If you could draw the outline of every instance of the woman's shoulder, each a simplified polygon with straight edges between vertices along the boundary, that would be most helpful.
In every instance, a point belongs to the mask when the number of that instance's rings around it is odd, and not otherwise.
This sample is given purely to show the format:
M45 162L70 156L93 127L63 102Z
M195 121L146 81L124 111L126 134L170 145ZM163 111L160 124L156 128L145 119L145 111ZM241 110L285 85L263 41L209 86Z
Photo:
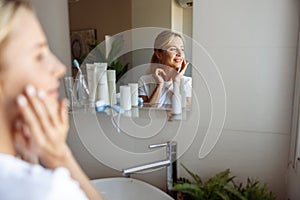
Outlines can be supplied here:
M13 156L4 154L0 154L0 178L1 182L6 183L0 185L0 196L5 198L3 199L19 199L19 197L25 199L30 196L34 199L41 199L47 195L49 189L51 185L46 183L50 180L47 177L50 173L41 166L28 163L20 159ZM14 190L18 190L18 194L11 193L13 187ZM43 192L44 196L40 193Z
M28 163L16 157L4 154L0 154L0 181L6 184L0 184L0 196L8 198L3 199L26 199L26 197L34 197L30 199L48 199L47 197L58 196L72 197L74 193L80 196L85 197L84 193L80 189L77 182L76 182L71 178L68 170L64 168L58 168L54 170L44 168L41 165ZM18 190L18 194L11 193L12 189ZM74 198L77 199L87 199L85 198Z
M183 76L181 77L187 80L192 80L192 77L188 76L184 76L186 75Z
M182 78L183 78L185 82L192 82L192 77L188 76L182 76Z

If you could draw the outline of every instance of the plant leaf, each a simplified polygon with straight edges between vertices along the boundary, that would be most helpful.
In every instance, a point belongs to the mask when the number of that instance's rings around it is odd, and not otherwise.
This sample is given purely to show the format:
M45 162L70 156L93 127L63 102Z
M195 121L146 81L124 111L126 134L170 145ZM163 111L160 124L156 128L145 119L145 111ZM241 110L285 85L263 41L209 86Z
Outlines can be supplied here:
M182 192L183 193L188 194L193 197L197 200L199 199L203 199L204 197L204 193L197 185L188 183L185 183L181 184L175 184L175 186L171 189L174 191Z
M202 185L203 183L200 177L196 174L195 174L192 172L185 166L181 163L181 165L188 173L193 179L196 183L198 185Z

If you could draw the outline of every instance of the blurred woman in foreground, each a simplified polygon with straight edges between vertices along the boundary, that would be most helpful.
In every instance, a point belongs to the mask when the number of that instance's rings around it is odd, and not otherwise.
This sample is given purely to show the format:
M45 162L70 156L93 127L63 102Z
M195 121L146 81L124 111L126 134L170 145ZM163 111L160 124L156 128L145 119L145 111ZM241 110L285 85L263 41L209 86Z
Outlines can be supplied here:
M0 117L0 124L1 128L0 137L0 198L5 200L16 199L36 200L45 199L102 199L101 195L86 176L76 161L66 143L66 138L68 130L68 115L65 101L58 102L58 95L59 79L65 74L66 68L50 51L45 36L37 19L28 3L20 0L0 0Z

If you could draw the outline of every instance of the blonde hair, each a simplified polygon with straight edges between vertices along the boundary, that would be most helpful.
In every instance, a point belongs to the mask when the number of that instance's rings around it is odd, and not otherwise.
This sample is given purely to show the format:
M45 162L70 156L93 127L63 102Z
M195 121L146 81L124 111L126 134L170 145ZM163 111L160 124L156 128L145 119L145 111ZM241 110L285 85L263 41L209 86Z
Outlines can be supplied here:
M154 73L153 72L157 67L159 67L159 60L155 52L156 51L160 51L164 50L164 46L165 48L175 37L179 37L182 41L184 41L183 36L178 33L173 32L168 30L164 31L162 31L162 32L158 34L154 42L154 50L153 54L151 58L151 62L150 66L147 71L148 74Z
M11 30L12 23L15 17L20 11L23 8L30 10L32 10L32 8L28 2L27 1L17 0L0 0L0 51L8 37Z
M154 42L154 49L162 49L166 46L176 37L178 37L182 39L183 41L183 37L178 33L173 32L168 30L164 31L163 31L159 34L157 36Z

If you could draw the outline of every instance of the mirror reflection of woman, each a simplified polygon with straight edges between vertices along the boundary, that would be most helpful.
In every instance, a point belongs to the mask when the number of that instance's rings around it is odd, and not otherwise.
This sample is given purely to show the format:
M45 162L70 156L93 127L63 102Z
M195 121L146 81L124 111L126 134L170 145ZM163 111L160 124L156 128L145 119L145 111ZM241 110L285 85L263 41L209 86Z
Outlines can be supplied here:
M66 142L68 127L68 115L65 101L57 101L58 95L59 79L66 73L66 68L52 53L49 49L45 35L29 4L22 0L0 0L0 117L0 189L0 199L26 199L30 200L53 199L70 199L74 200L103 199L101 195L82 170L72 154Z
M150 73L139 78L139 97L143 98L144 102L150 103L165 104L171 104L171 101L173 93L173 82L180 83L184 84L184 88L186 96L186 101L188 105L191 103L192 77L183 76L187 68L188 64L185 59L183 37L179 34L174 32L168 31L162 31L156 38L154 44L154 52L152 56L151 63L149 70L147 71Z

